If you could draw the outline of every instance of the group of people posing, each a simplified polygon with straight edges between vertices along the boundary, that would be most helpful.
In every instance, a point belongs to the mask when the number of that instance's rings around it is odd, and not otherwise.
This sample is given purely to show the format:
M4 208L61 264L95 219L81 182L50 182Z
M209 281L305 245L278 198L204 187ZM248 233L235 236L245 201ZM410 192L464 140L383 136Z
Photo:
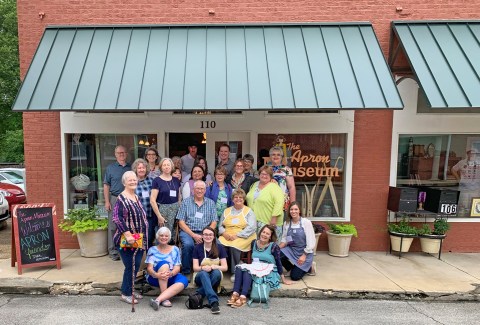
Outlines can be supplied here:
M136 159L131 166L127 162L126 149L119 145L115 150L116 162L108 166L105 174L104 185L106 208L111 211L109 254L113 260L122 260L125 266L121 290L122 300L128 303L136 303L143 297L134 291L132 278L138 273L143 254L146 250L147 280L152 286L160 287L160 295L150 301L151 308L158 310L159 306L171 307L170 299L187 287L191 279L197 286L197 294L207 298L212 314L220 312L217 292L224 272L230 270L234 284L233 292L227 304L235 308L245 306L254 278L264 277L271 290L279 289L281 282L288 284L300 279L306 274L316 274L313 259L316 242L312 223L307 218L302 218L299 204L295 201L296 195L294 179L291 169L283 163L283 150L279 147L270 148L270 162L256 171L252 167L254 161L251 154L232 162L228 144L223 144L218 151L219 161L213 172L213 177L209 174L206 159L196 154L197 146L189 146L189 153L182 157L160 158L155 148L146 149L145 158ZM137 233L143 235L143 248L135 250L119 248L122 235L129 244L133 244L138 237ZM284 269L290 276L290 280L285 277Z

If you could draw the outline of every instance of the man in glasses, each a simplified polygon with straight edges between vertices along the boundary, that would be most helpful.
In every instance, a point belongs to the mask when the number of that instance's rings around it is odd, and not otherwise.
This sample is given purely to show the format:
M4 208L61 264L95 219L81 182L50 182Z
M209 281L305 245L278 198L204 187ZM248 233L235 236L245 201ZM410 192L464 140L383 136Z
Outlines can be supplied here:
M192 265L192 255L195 244L202 243L202 231L207 225L214 229L215 229L218 221L215 202L210 199L205 197L206 185L204 181L199 180L194 183L194 195L187 198L182 201L181 205L176 218L181 229L179 234L181 246L182 273L187 276L191 273Z
M108 212L108 250L110 258L115 261L121 260L113 242L113 236L116 230L116 226L112 220L112 211L115 205L118 196L124 189L124 187L121 180L124 173L131 170L131 166L127 161L128 154L126 148L119 144L115 149L115 154L116 162L113 163L107 166L105 173L103 184L104 184L104 190L105 208Z

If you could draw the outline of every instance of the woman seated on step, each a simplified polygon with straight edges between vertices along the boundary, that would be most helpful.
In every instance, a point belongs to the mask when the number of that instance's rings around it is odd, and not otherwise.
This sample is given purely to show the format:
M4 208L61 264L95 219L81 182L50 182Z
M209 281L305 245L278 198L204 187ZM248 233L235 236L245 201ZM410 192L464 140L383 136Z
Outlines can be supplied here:
M252 282L254 278L264 278L272 291L280 288L280 279L286 284L291 284L291 281L286 280L283 274L283 270L280 258L280 247L275 243L277 239L275 231L276 226L271 224L262 226L258 235L258 239L252 242L252 264L238 264L235 271L235 277L233 291L232 295L226 304L234 308L238 308L244 306L247 302L247 295L252 286Z
M159 306L169 307L173 306L169 299L170 299L179 293L188 286L188 279L180 273L181 262L180 255L180 251L178 247L168 244L171 238L171 231L166 227L161 227L156 234L158 245L151 247L148 251L145 263L147 264L147 280L150 285L160 288L160 295L155 299L150 299L150 305L154 310L158 310Z

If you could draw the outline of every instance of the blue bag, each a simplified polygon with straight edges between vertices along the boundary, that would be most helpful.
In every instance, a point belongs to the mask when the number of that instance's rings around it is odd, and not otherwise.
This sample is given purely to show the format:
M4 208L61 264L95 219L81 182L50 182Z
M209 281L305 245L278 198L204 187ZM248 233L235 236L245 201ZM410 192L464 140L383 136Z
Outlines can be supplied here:
M264 277L260 277L252 276L252 289L250 295L250 301L249 299L248 304L251 308L253 303L258 303L259 305L263 304L262 308L266 309L269 308L269 294L271 290L270 286Z

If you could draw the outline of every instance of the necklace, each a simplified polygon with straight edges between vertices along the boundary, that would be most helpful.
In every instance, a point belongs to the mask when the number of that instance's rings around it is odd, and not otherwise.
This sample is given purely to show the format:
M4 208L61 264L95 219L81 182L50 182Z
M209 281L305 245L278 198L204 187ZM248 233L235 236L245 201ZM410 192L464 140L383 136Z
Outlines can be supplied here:
M268 242L264 243L263 243L259 240L258 239L257 244L258 248L261 248L262 249L266 247L266 245L267 247L269 243Z

